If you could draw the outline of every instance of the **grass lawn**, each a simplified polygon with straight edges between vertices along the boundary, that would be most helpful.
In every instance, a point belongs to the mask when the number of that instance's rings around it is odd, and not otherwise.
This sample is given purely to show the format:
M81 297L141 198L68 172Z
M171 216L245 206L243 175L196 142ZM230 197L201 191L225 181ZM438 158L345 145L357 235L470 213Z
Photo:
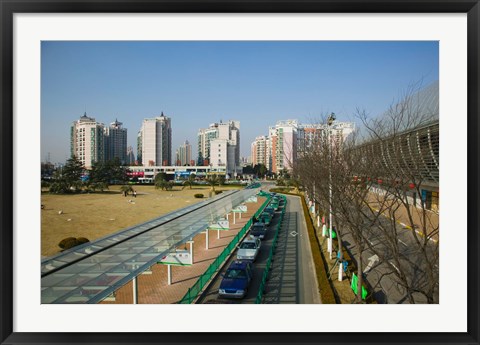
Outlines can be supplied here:
M135 199L132 194L125 197L119 190L120 186L110 186L109 190L103 193L60 195L51 194L42 191L41 202L44 207L41 212L41 257L54 255L60 251L58 244L61 240L67 237L85 237L91 241L126 228L160 216L174 210L182 208L206 199L194 198L194 194L201 193L208 198L211 187L207 186L194 186L190 189L177 186L171 191L163 191L152 186L134 185L133 188L138 192ZM214 190L224 190L236 189L240 187L218 186Z

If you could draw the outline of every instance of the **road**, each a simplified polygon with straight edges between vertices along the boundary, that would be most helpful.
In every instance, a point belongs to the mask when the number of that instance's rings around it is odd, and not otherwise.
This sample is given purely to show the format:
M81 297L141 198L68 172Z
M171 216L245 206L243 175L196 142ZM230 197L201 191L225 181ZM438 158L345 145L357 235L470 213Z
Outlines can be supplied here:
M289 303L294 304L316 304L321 303L311 252L303 211L298 197L287 196L287 208L277 242L277 247L274 256L262 303L277 304ZM246 297L240 300L218 298L218 290L222 277L218 274L212 281L197 303L217 303L250 304L255 302L274 236L274 230L277 226L279 219L280 208L270 225L266 237L262 242L261 250L254 264L254 275ZM230 264L236 257L235 251L219 273L223 274Z
M375 297L378 303L385 303L396 304L409 303L407 298L405 289L398 283L398 279L394 273L401 271L408 277L412 285L424 288L427 281L426 269L427 262L424 257L415 241L412 230L406 228L399 224L395 224L396 230L396 244L388 243L379 227L373 228L365 228L369 233L369 238L370 246L378 253L382 253L383 259L375 254L372 250L367 249L362 253L362 257L364 277L373 288ZM353 257L358 261L359 256L358 249L350 233L342 233L342 241L345 246ZM427 246L428 257L433 258L439 246L431 240ZM425 296L419 293L415 293L414 298L416 303L427 303ZM379 219L385 228L392 228L391 220L383 216ZM438 281L438 260L435 266L436 276ZM394 261L394 257L400 257L399 263ZM438 286L436 292L436 300L438 303ZM390 240L395 237L391 236Z
M277 248L272 266L269 280L266 286L266 292L264 296L264 303L279 304L319 304L321 301L313 262L306 224L301 203L299 197L287 196L287 207L284 219L284 224L279 234Z

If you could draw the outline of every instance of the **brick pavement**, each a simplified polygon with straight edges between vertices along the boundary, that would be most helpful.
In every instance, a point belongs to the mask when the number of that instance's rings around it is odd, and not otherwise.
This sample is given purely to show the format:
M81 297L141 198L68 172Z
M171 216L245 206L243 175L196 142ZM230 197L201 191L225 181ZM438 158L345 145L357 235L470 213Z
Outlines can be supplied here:
M236 213L236 224L233 224L232 213L229 217L230 221L230 230L226 231L220 231L220 239L217 239L217 230L209 230L209 251L205 247L205 241L206 237L205 233L201 233L194 237L194 264L190 266L171 266L172 276L172 284L168 286L167 265L157 264L151 267L151 274L143 274L137 277L138 293L138 304L166 304L177 303L186 294L189 289L207 269L216 258L233 239L236 235L259 208L266 199L259 196L256 203L247 203L248 208L246 213L241 214L241 220ZM115 291L115 301L103 301L100 303L111 304L129 304L133 303L133 290L132 281ZM183 245L177 248L181 249L190 248Z

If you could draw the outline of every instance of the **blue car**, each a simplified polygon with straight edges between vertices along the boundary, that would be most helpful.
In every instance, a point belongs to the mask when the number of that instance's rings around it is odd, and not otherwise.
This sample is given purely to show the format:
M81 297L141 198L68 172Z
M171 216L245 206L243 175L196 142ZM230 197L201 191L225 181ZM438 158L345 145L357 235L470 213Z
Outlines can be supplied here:
M252 279L253 272L252 271L252 264L249 262L234 261L228 268L222 279L219 289L219 296L227 298L242 298L246 296L248 291L248 288Z
M265 212L269 213L272 217L275 215L275 211L273 207L272 206L268 206L264 209L264 213Z

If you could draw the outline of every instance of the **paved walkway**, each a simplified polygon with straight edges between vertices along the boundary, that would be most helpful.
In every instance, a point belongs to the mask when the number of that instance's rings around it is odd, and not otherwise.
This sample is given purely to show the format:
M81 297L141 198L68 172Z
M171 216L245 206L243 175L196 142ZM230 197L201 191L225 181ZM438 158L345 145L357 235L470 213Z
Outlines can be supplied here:
M259 196L256 203L247 203L247 212L242 214L240 220L238 214L236 214L236 224L233 224L233 214L229 215L230 223L230 230L226 231L220 231L220 238L218 239L216 230L209 230L209 248L207 251L205 242L206 236L204 232L194 237L194 264L190 266L171 266L172 276L172 283L168 286L167 265L157 264L151 267L151 274L143 274L137 277L138 291L138 304L167 304L176 303L180 301L190 288L207 269L210 265L231 241L264 202L266 199ZM103 301L100 303L111 304L129 304L133 303L133 289L132 282L130 282L117 290L115 294L115 301ZM177 249L189 249L189 245L186 247L183 245Z

